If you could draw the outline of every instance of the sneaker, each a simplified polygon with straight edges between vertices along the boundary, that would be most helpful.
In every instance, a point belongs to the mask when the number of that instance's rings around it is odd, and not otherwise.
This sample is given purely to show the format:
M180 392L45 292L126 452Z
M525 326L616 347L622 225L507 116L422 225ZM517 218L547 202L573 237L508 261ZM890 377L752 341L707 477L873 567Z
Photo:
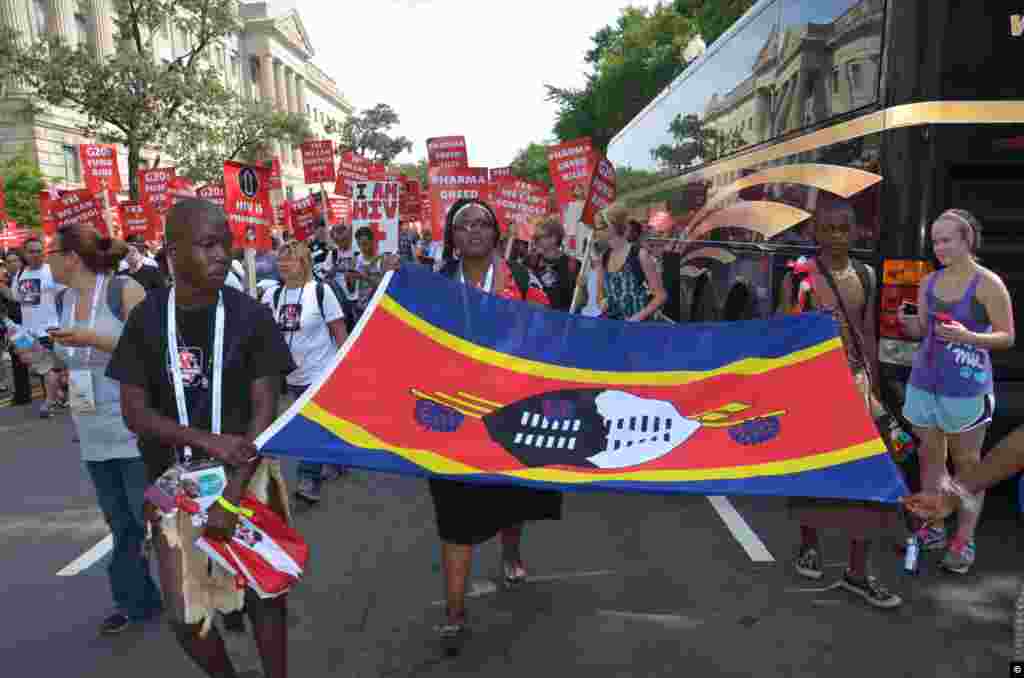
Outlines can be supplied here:
M120 612L115 612L103 620L100 629L101 633L105 635L110 635L117 634L121 632L130 625L131 621L126 615Z
M920 529L917 533L922 551L940 551L945 549L947 545L947 537L945 529L941 527L927 527Z
M976 557L976 547L974 541L964 542L960 540L954 539L940 565L947 570L959 574L966 574L973 565Z
M794 563L795 568L798 574L807 578L817 580L822 578L823 574L821 558L817 550L813 548L805 548L800 551Z
M47 419L52 417L51 409L49 404L44 403L39 410L39 416L43 419Z
M903 601L901 597L889 591L874 577L869 575L862 578L853 577L847 569L839 583L840 588L844 589L861 597L875 607L889 609L899 607Z
M306 501L314 504L319 502L321 498L320 489L313 480L307 478L299 481L298 486L295 492L296 496Z

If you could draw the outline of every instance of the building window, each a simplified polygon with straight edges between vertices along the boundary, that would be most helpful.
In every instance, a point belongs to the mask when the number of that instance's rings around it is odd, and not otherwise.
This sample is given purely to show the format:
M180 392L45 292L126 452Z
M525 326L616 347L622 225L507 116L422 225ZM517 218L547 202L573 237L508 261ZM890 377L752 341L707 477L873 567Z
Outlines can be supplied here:
M36 38L41 37L45 34L47 22L47 17L48 13L46 0L33 0L32 7L32 17Z
M63 145L64 168L64 172L66 180L71 183L79 183L81 180L81 175L78 152L76 146Z
M849 71L851 86L854 92L858 93L862 91L864 85L863 80L863 65L859 63L851 63L849 66Z

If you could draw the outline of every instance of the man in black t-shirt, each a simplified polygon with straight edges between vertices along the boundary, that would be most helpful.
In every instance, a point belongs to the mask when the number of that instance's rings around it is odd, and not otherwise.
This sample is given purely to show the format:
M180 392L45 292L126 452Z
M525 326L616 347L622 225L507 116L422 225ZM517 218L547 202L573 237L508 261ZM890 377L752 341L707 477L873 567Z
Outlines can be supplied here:
M275 420L281 376L295 369L289 350L268 308L224 284L229 265L232 237L222 210L209 202L188 198L174 206L167 218L167 250L175 271L175 326L189 425L180 426L168 352L168 308L170 289L153 290L131 313L106 374L121 384L122 413L129 428L137 434L150 479L155 480L179 459L179 451L189 445L196 461L212 457L225 465L229 480L222 497L237 508L245 494L251 494L288 519L287 497L277 462L261 459L252 441ZM286 594L269 600L237 591L229 575L194 546L197 536L226 541L233 537L238 515L219 504L211 505L205 529L195 527L185 512L156 520L154 540L160 565L161 587L179 643L209 676L234 675L223 641L211 623L214 611L231 614L244 606L252 622L267 678L286 676ZM220 294L225 312L221 434L212 433L215 316ZM147 515L155 520L155 508L147 506Z

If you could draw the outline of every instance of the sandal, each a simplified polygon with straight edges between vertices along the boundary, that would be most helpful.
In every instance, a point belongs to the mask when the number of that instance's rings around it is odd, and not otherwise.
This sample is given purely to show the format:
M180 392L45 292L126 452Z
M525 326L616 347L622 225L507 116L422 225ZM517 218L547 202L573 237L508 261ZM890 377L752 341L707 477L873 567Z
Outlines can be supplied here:
M436 627L441 643L442 649L447 656L457 656L461 651L469 632L468 626L464 622L455 624L449 623L442 624Z
M524 584L528 576L522 561L503 561L504 581L506 587L511 588Z

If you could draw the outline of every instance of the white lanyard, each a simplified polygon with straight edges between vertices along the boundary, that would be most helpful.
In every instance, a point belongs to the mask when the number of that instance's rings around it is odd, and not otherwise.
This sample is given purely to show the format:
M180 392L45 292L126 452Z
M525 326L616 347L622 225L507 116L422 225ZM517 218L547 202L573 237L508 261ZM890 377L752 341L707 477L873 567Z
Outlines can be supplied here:
M219 292L215 316L213 359L212 392L212 433L221 434L222 406L222 384L225 313L224 309L223 292ZM168 301L167 324L167 333L169 357L177 405L179 425L189 427L189 418L180 363L177 330L175 299L175 288L171 287ZM183 452L185 464L190 463L192 455L190 446L185 446Z
M95 326L100 299L101 290L106 276L101 274L96 277L96 280L90 313L90 318L87 327L88 330L92 330ZM70 320L73 326L75 322L78 299L76 291L76 297L70 308ZM76 351L76 347L68 347L67 350L69 363L73 358ZM91 345L87 350L84 365L88 368L89 359L91 358L92 348Z
M482 289L485 292L489 293L492 292L494 272L494 264L493 260L487 271ZM466 285L466 280L464 274L464 269L461 263L460 266L460 282Z

